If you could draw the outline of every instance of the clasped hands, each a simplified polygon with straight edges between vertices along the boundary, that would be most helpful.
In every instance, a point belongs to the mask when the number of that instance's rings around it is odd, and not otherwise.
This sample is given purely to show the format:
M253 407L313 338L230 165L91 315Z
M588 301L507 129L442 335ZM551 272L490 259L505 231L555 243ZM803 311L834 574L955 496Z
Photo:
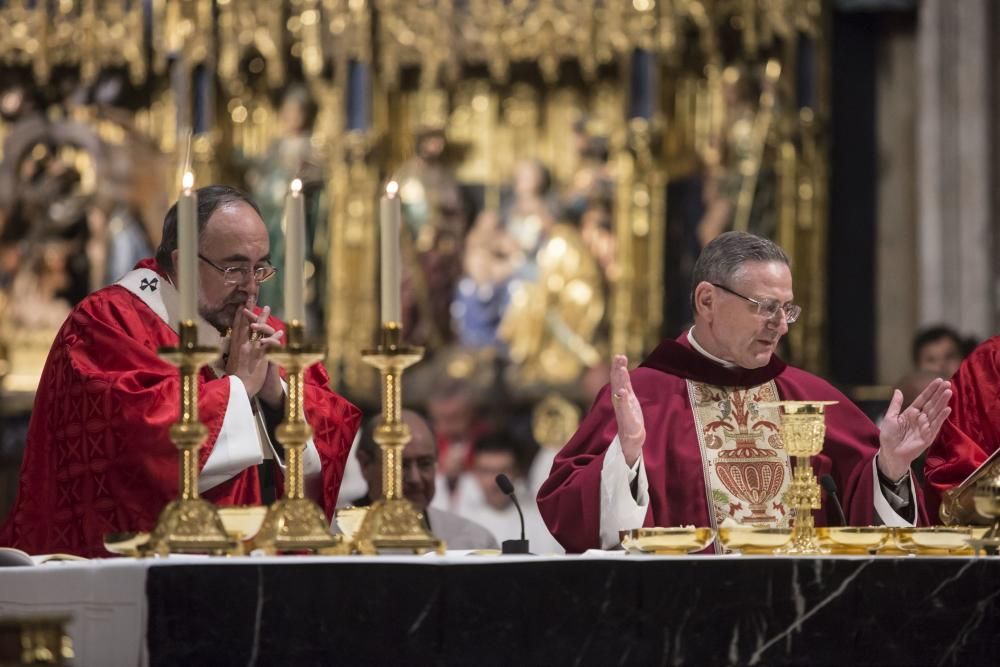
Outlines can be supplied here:
M949 381L935 378L906 409L902 410L903 395L898 389L894 393L880 430L880 447L877 464L882 474L891 480L901 480L909 470L913 461L932 444L951 410L948 406L952 393ZM627 358L623 355L615 355L610 374L611 395L621 446L627 465L633 466L641 454L646 435L642 410L631 384Z
M258 315L253 313L255 298L250 296L245 306L236 313L230 337L230 347L225 368L227 374L236 375L243 383L250 398L257 396L270 407L278 408L282 405L284 393L281 383L277 365L267 359L267 349L280 346L283 332L268 325L267 320L270 314L270 306L265 306Z

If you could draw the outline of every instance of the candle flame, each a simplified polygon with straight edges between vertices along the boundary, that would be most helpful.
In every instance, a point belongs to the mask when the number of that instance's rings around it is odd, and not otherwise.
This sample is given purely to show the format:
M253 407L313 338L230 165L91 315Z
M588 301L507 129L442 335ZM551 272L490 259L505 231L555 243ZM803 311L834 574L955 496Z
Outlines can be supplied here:
M300 195L302 188L302 182L298 177L291 182L290 187L291 193L295 196Z
M396 196L399 190L399 186L397 182L393 180L388 182L386 186L386 192L387 196L391 198Z
M190 171L186 171L183 176L182 181L182 188L185 190L191 190L194 185L194 174Z

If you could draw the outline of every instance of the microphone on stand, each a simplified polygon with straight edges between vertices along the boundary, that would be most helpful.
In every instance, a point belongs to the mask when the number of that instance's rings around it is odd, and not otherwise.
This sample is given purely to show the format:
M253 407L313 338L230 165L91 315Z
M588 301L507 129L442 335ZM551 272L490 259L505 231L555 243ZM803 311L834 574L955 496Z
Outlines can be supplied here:
M840 501L838 496L838 492L836 482L830 474L825 474L819 479L822 486L827 492L829 497L832 501L840 526L847 526L846 518Z
M529 543L525 536L525 522L523 513L515 494L515 490L512 482L506 475L501 473L496 476L495 480L497 485L504 494L510 497L514 504L520 517L521 535L520 540L506 540L502 542L502 554L529 554Z

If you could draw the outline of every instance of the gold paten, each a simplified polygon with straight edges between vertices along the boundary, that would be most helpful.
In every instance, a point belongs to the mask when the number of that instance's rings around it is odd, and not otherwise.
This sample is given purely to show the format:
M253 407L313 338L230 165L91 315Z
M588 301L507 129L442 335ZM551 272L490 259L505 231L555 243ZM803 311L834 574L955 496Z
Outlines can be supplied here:
M314 432L304 418L304 370L310 365L323 359L324 351L321 346L306 345L304 323L293 319L287 326L287 346L268 351L269 357L286 370L288 389L285 421L276 428L277 439L283 445L286 459L285 497L271 505L254 540L254 547L266 553L307 552L333 555L350 553L350 546L341 536L332 534L323 511L311 500L306 498L304 490L303 453L307 442Z
M363 360L381 372L383 422L375 429L374 440L381 447L382 461L383 499L377 500L367 512L356 533L354 541L356 550L363 554L372 554L389 551L410 551L417 553L432 551L444 554L445 542L430 534L422 515L402 494L402 450L411 437L408 427L402 420L402 374L405 369L420 360L423 355L423 348L406 346L401 343L401 326L393 321L383 324L381 341L378 347L361 352Z
M197 324L192 320L180 322L180 338L178 347L160 349L159 356L180 369L180 415L178 421L170 427L170 437L181 452L179 490L179 498L168 504L161 513L148 542L148 553L163 555L174 553L207 553L219 555L236 552L236 542L226 532L214 505L198 496L198 452L209 431L198 419L198 377L200 368L218 357L218 349L197 344Z
M790 541L792 534L792 528L766 527L742 525L721 526L718 531L720 541L726 549L747 554L759 554L770 555L778 549L784 548Z
M123 532L119 533L106 533L103 540L104 548L111 553L127 557L132 557L136 558L148 555L149 549L150 533L146 532Z
M889 542L893 529L883 526L867 527L825 527L817 528L817 535L821 544L835 554L872 554L878 551Z
M792 483L788 490L785 502L795 508L791 539L787 545L775 550L775 555L812 555L828 553L829 549L821 545L817 535L812 510L821 508L820 487L810 463L810 457L818 454L822 451L825 435L825 407L837 403L833 401L782 401L776 403L780 409L782 438L788 454L795 459Z
M929 527L912 528L898 527L893 529L893 536L896 549L903 552L921 555L950 555L971 554L972 550L970 543L975 537L974 528L966 526L933 526Z
M701 551L710 545L715 536L715 532L712 528L688 526L688 527L643 528L621 531L620 536L622 546L631 553L647 553L661 555L681 555Z
M218 508L218 512L227 533L240 542L251 540L259 532L268 510L266 506L228 506Z

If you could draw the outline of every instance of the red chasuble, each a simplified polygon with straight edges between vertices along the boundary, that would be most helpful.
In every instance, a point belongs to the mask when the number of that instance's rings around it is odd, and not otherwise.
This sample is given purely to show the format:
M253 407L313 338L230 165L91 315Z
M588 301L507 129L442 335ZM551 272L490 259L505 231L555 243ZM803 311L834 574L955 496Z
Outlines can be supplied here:
M179 455L168 434L179 414L179 381L177 368L157 357L158 347L178 345L178 334L136 294L117 284L92 293L73 310L56 337L42 374L29 427L16 504L0 533L0 545L16 546L30 553L64 552L86 556L108 555L102 545L106 532L151 531L163 507L177 495ZM305 371L305 416L312 429L322 468L323 508L332 517L346 461L360 418L360 411L328 388L329 377L320 363ZM201 466L205 464L221 431L230 397L230 380L204 367L199 378L199 416L210 432L200 452ZM220 505L261 504L257 469L253 465L205 492L202 497ZM136 269L151 269L142 289L154 289L166 282L153 260L143 260ZM270 317L269 325L284 329L281 322Z
M951 380L953 395L950 402L951 413L944 423L937 439L928 452L925 467L928 501L928 511L932 517L937 517L942 495L945 491L957 486L985 462L1000 446L1000 337L994 337L980 344L964 362Z
M727 517L754 525L786 525L790 508L784 506L781 494L791 473L774 420L765 419L752 403L769 401L776 390L778 400L835 400L838 404L827 408L824 451L813 459L817 476L829 473L835 478L849 525L863 526L872 524L874 481L872 461L879 448L879 429L845 396L819 377L789 366L775 356L761 369L723 368L692 348L685 333L675 341L663 341L630 377L645 418L646 438L642 456L649 484L649 503L644 526L716 526ZM538 493L538 506L550 531L570 553L600 547L600 496L603 456L618 432L608 386L604 387L574 436L556 457L549 477ZM827 525L832 512L823 490L823 509L815 512L817 525ZM704 417L715 404L716 418Z

